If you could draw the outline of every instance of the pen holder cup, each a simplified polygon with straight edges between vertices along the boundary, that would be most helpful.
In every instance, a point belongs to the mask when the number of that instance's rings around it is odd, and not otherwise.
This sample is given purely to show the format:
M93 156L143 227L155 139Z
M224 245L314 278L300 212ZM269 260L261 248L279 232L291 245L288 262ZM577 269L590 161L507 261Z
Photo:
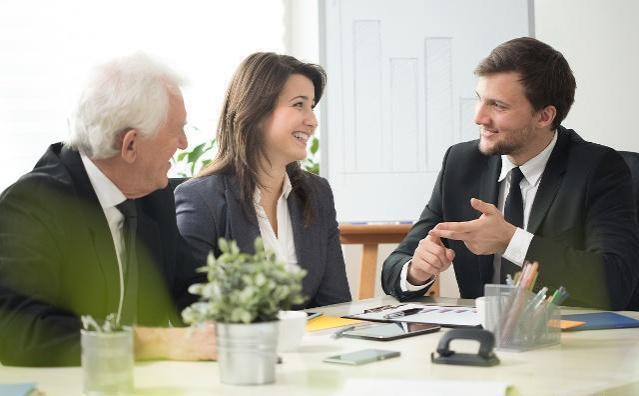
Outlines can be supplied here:
M557 306L546 301L530 291L509 285L486 284L485 289L486 329L494 333L497 349L507 351L523 351L560 344L561 340L560 325L560 311Z
M131 328L125 327L124 331L108 332L102 332L81 330L81 360L84 382L84 394L89 396L100 395L126 395L134 393L133 378L134 361L133 334Z

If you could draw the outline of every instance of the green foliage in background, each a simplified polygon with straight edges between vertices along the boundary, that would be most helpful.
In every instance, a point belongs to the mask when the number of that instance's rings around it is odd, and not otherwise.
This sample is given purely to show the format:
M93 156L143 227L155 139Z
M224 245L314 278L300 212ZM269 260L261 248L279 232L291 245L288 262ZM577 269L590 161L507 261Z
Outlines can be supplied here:
M173 163L179 167L178 176L183 177L192 177L198 174L200 170L208 165L211 161L217 148L216 141L215 139L199 144L189 150L181 151L174 156ZM314 174L319 175L320 168L319 161L319 139L314 135L308 148L308 153L307 157L301 164L302 168L307 171ZM190 126L190 129L199 132L197 127Z
M192 285L188 290L193 294L200 296L200 300L185 309L182 313L185 323L195 324L213 320L222 323L251 323L277 320L278 310L288 310L294 305L302 304L305 300L302 294L302 278L306 275L306 271L299 267L288 268L284 263L277 261L274 253L265 250L261 237L255 240L255 254L242 253L235 242L219 238L218 245L222 253L217 259L212 252L208 256L207 265L198 270L207 274L208 283Z
M177 153L172 160L174 164L178 166L178 177L192 177L198 174L200 170L211 162L214 151L213 149L217 146L215 138L209 141L199 144L189 150L184 150ZM187 125L187 135L197 134L200 132L199 128L191 125Z
M303 169L310 173L317 175L319 175L320 171L319 156L319 139L315 136L313 136L310 146L308 149L308 153L307 158L303 161L301 165Z

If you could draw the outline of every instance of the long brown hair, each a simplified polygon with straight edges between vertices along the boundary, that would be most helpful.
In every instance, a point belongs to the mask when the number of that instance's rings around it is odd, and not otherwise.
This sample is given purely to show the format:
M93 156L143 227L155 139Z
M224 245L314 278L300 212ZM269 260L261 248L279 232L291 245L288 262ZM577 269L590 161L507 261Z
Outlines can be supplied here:
M223 108L219 119L217 135L218 151L214 159L198 176L205 176L217 173L235 175L240 186L241 204L250 219L255 217L255 209L253 205L253 194L259 183L257 178L260 160L265 155L261 122L273 111L285 84L291 75L300 74L310 79L314 86L315 105L320 101L326 82L326 74L319 65L304 63L291 56L260 52L248 56L237 69L226 93ZM306 226L312 222L314 215L309 197L310 191L306 174L301 168L298 162L293 162L286 167L293 189L301 199L304 207L304 217Z

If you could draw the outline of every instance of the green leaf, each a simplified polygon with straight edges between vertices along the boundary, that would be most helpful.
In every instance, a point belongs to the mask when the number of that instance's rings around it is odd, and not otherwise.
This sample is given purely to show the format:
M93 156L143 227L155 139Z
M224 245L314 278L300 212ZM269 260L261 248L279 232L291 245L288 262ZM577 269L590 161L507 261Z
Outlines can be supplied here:
M194 164L197 159L202 155L205 144L206 143L201 143L193 148L189 154L188 152L188 158L189 162Z
M254 243L256 250L254 254L248 254L240 251L235 241L228 241L222 238L217 242L222 254L217 258L210 254L207 259L207 265L204 267L208 273L208 283L193 286L189 289L201 296L201 300L183 311L183 318L188 323L198 323L209 320L230 323L246 323L276 320L278 311L289 309L294 305L304 303L301 281L306 272L299 267L287 268L286 263L278 262L274 252L264 251L263 241L258 238Z
M223 238L219 238L218 242L218 246L221 252L225 253L229 251L229 246L227 241Z
M314 136L312 140L311 145L309 150L312 155L313 153L313 155L317 153L319 149L319 140L318 138Z

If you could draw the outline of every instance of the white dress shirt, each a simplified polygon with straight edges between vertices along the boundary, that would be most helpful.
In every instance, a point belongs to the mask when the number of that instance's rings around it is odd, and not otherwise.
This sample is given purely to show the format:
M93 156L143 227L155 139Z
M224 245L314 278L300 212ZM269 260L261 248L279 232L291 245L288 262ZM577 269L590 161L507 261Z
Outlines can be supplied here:
M123 232L123 227L124 217L116 206L126 200L125 196L105 174L84 154L80 152L80 156L92 186L96 194L104 213L110 229L117 257L120 286L120 296L117 317L118 322L121 314L124 296L124 289L123 258L125 244Z
M265 249L275 253L278 260L284 262L288 267L297 266L298 264L295 247L293 230L287 200L292 188L289 177L285 174L283 185L282 193L277 201L276 210L277 224L278 234L276 235L264 209L261 204L261 191L256 187L254 194L254 205L256 212L261 237L264 243Z
M523 228L517 228L506 249L504 252L503 257L515 264L522 267L528 249L534 235L526 230L531 210L541 179L541 177L557 140L557 133L555 132L551 141L546 148L537 155L519 167L524 176L520 183L520 187L523 201L524 217ZM507 192L510 188L511 170L517 166L513 164L506 155L502 155L502 165L499 180L498 208L503 214L504 210ZM493 276L493 283L500 284L501 254L495 254L493 264L494 269Z
M557 133L555 132L551 141L540 153L519 167L524 176L520 184L524 208L524 219L523 228L517 228L503 255L508 260L521 267L530 244L534 235L526 230L530 213L541 179L544 170L557 140ZM511 170L516 166L509 160L507 155L501 155L501 169L499 179L498 208L503 214L507 192L510 187ZM400 287L402 291L417 291L425 288L435 281L435 276L426 284L417 286L410 284L407 279L409 261L403 266L400 276ZM494 269L492 283L500 284L501 254L495 254L493 264Z

